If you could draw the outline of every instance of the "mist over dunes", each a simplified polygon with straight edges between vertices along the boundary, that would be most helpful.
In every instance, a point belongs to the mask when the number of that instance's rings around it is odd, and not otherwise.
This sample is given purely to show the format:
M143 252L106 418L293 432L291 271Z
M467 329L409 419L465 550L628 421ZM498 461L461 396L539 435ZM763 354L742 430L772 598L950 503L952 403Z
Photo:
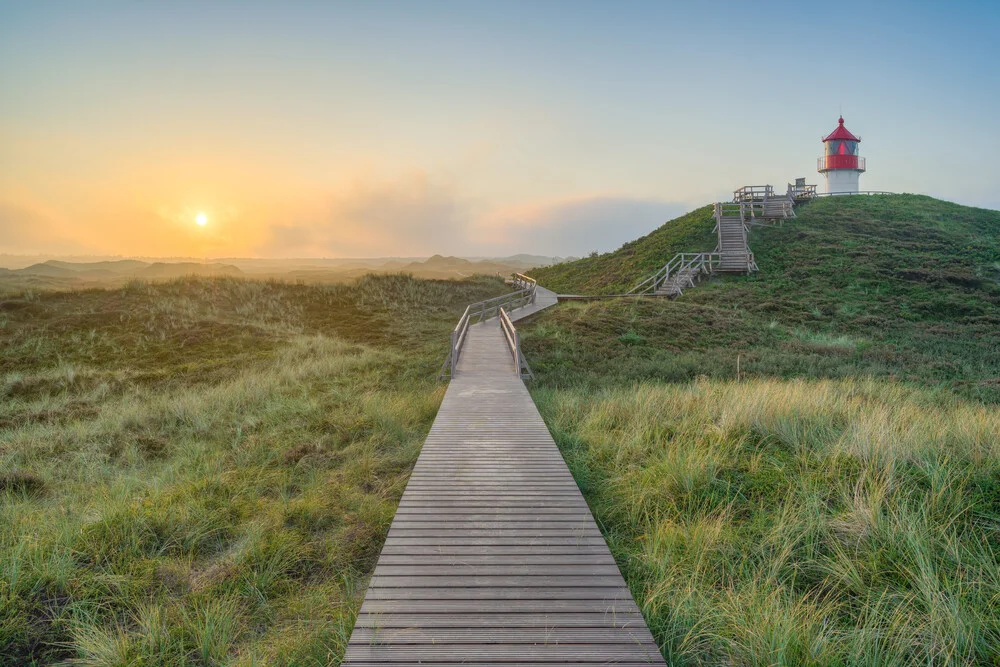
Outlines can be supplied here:
M224 276L254 279L273 279L294 282L327 283L354 280L367 274L402 273L428 279L461 279L479 275L503 275L573 259L523 254L499 258L465 258L437 255L427 258L320 259L294 259L280 260L232 258L199 262L181 259L162 261L130 259L105 259L97 261L85 258L33 260L40 259L26 256L0 255L0 287L47 289L58 289L119 286L130 280L160 281L192 276Z

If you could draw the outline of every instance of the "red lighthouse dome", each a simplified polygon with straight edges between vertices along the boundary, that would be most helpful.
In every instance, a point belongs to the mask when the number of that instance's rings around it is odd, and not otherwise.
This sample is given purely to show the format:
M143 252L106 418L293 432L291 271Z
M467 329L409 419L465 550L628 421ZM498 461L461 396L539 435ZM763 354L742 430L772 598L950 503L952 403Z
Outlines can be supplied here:
M823 139L825 146L824 157L820 158L819 171L823 172L834 169L850 169L865 172L865 159L858 156L860 139L853 134L845 127L842 115L838 122L838 127Z
M827 192L831 194L854 193L858 191L858 176L866 170L866 159L859 156L859 146L861 138L856 136L845 127L842 115L838 121L838 128L823 138L824 148L824 155L818 159L818 171L826 176L827 186Z

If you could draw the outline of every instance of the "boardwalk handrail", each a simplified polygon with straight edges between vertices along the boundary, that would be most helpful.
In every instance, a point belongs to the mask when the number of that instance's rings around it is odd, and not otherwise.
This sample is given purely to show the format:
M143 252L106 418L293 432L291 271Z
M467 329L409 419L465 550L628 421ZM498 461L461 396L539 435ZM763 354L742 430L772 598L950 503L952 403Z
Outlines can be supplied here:
M898 193L886 191L872 191L844 191L820 193L816 193L815 197L837 196L860 195L893 195Z
M773 186L769 185L748 185L735 190L732 203L749 202L762 202L773 197L774 193Z
M458 323L451 333L449 352L439 372L438 379L442 380L455 374L469 326L497 316L505 309L511 310L535 303L537 282L526 275L515 273L511 281L514 286L519 287L516 291L503 295L471 304L466 308Z
M533 292L537 285L537 281L529 276L514 272L511 281L513 286L518 289L531 289Z
M519 334L506 311L501 307L498 317L501 328L513 359L515 374L522 379L533 379L533 375L521 351L520 340Z
M467 306L462 316L450 335L450 342L449 353L439 373L438 379L443 379L449 370L454 375L454 369L457 365L464 344L471 318L471 310L474 304Z
M787 187L787 196L796 200L806 200L814 198L817 194L817 185L813 184L794 184L789 183Z

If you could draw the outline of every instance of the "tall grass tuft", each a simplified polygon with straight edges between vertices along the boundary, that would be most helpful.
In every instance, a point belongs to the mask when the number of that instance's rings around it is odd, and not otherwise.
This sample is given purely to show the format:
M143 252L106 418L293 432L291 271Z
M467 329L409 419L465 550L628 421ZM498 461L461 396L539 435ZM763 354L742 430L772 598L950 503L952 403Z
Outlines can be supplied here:
M675 664L764 665L842 664L861 665L988 664L1000 654L1000 482L1000 410L935 392L877 380L813 381L753 380L739 383L704 380L682 385L637 384L633 388L600 390L535 388L533 394L603 528L666 656Z

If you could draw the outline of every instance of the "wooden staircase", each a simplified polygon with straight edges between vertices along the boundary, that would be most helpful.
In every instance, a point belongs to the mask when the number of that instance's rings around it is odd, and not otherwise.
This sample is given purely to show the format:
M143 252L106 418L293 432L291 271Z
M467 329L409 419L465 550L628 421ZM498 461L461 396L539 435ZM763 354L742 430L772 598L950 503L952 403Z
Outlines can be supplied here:
M789 219L794 219L796 216L794 209L794 199L786 195L780 195L764 201L759 213L756 217L762 218L766 221L771 221Z
M711 273L719 265L720 257L718 252L711 253L680 253L676 255L662 268L626 293L626 295L633 295L650 294L662 296L680 296L684 290L695 286L703 275Z
M714 211L718 236L718 244L716 251L720 256L719 264L714 270L722 272L739 272L746 273L757 270L753 255L748 246L747 239L748 232L747 225L747 203L716 203Z
M681 296L684 290L695 287L696 282L701 280L702 275L709 273L712 259L706 259L707 253L692 256L678 255L675 259L679 258L681 260L676 268L672 273L668 273L658 287L655 288L654 294L664 296Z
M734 191L733 202L717 202L714 207L718 245L713 253L679 253L660 269L630 290L626 295L650 294L664 296L679 296L687 289L694 287L703 275L714 272L749 273L759 270L748 244L749 225L779 226L783 220L796 218L794 205L800 201L808 201L815 196L816 185L806 185L803 179L798 179L793 187L790 183L786 194L777 195L772 185L744 186Z

